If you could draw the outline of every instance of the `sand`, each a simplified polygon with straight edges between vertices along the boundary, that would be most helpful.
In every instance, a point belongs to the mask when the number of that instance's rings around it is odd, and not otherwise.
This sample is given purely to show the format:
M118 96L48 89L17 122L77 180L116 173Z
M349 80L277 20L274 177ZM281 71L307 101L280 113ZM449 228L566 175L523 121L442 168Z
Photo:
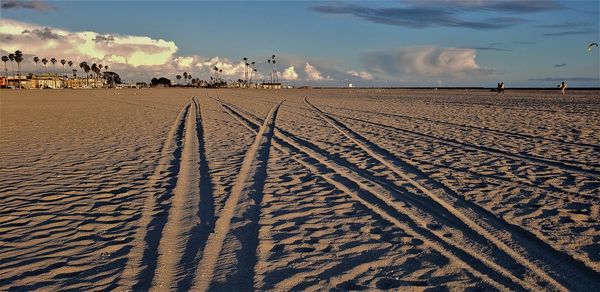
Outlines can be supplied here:
M2 90L0 94L0 290L250 290L327 290L404 289L423 290L428 288L506 290L600 290L600 136L600 99L597 91L569 91L564 97L557 91L509 91L500 98L490 91L346 89L270 90L134 89L130 90Z

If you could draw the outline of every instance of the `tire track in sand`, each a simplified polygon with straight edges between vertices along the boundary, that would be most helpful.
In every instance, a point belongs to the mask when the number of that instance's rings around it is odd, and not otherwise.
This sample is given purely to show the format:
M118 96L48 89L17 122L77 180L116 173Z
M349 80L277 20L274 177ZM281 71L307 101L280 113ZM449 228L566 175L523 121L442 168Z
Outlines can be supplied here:
M498 218L481 208L469 203L455 194L452 203L446 201L414 180L400 169L393 163L396 159L380 148L357 134L310 103L305 96L304 101L325 121L342 134L352 141L363 150L402 178L464 223L468 227L485 238L499 249L546 281L556 289L567 290L567 286L571 289L581 290L591 286L600 286L596 273L580 262L563 253L558 251L521 228ZM509 232L511 238L518 241L520 247L519 252L464 214L473 213L479 216L494 229L500 229Z
M182 150L181 145L183 137L185 121L192 103L188 102L181 110L169 131L161 150L160 158L153 174L147 182L147 190L137 229L131 244L131 249L124 269L119 279L119 287L131 287L135 290L148 290L150 286L157 263L159 241L160 241L165 223L164 217L169 210L165 210L165 202L172 195L174 180L179 171L179 160Z
M423 121L431 123L443 125L452 128L476 130L484 132L489 132L509 136L525 139L529 139L541 141L545 141L563 144L593 148L593 149L600 150L600 145L597 145L572 141L567 141L562 139L554 138L542 137L524 133L512 132L502 130L483 126L476 126L468 124L464 124L440 120L424 117L419 117L415 116L380 112L365 110L355 109L344 107L332 106L328 105L327 108L364 113L377 116L377 115L381 115L393 118L399 118L409 120Z
M305 142L299 142L299 138L275 128L274 148L282 152L314 173L319 175L328 182L362 204L385 220L399 227L412 236L421 240L448 258L453 260L479 278L499 289L515 289L534 288L512 274L507 270L486 258L481 258L479 254L456 244L451 238L446 238L442 233L431 230L423 220L415 219L419 217L415 212L396 200L390 191L366 175L355 170L344 166L322 154L323 151ZM252 131L256 132L255 126L262 122L252 115L243 114L241 110L236 110L236 106L221 102L226 111L243 125ZM296 157L297 154L304 157Z
M509 151L495 148L488 146L470 143L466 141L443 137L431 134L414 131L385 124L348 116L340 114L328 113L328 116L335 116L339 118L347 119L397 131L420 137L427 141L461 149L469 150L488 153L492 155L513 160L525 161L530 163L558 169L563 171L581 173L587 175L600 176L600 171L597 164L570 160L558 160L539 156L534 154L516 153Z
M200 249L205 243L213 222L213 213L211 187L205 184L210 181L206 164L206 158L203 145L203 137L202 122L198 102L194 96L185 123L185 131L183 139L183 148L180 160L180 168L174 190L170 209L158 249L158 261L153 280L152 289L161 290L189 289L197 256Z
M255 140L247 152L235 183L219 217L216 221L214 231L209 237L203 252L202 258L197 269L194 284L191 290L200 291L208 291L216 277L227 278L224 289L228 287L232 289L253 286L254 277L253 272L255 257L256 239L252 242L244 241L241 234L237 234L232 228L232 220L241 216L258 218L258 209L260 202L260 198L266 175L267 162L277 113L282 101L271 109L263 123L258 130ZM236 252L237 267L230 274L225 270L225 275L219 274L217 268L223 252L231 253L231 250L223 250L226 240L241 240L241 251ZM248 211L247 208L238 209L238 203L242 200L255 201ZM250 222L250 225L256 225L256 222ZM253 256L246 253L253 253Z

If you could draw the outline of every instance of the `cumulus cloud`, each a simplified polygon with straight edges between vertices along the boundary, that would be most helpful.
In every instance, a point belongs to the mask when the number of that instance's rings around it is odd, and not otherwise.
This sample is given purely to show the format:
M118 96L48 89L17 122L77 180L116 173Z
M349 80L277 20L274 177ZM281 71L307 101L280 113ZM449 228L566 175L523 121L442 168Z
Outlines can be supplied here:
M294 66L290 66L283 71L281 75L282 79L287 80L289 80L293 81L298 80L299 77L296 71Z
M193 62L194 62L194 57L188 56L182 56L175 58L175 60L174 60L177 65L182 68L187 68L191 67Z
M17 8L30 9L40 11L46 11L51 10L56 8L44 2L35 0L31 1L21 0L3 0L1 6L2 9L19 9Z
M305 66L305 72L307 75L307 80L312 81L332 80L333 79L329 76L323 77L320 71L312 65L306 61Z
M177 45L171 41L143 36L99 33L91 31L71 31L19 21L7 19L0 19L0 51L4 54L22 49L26 61L22 64L24 71L35 69L32 59L34 55L43 58L53 58L70 60L77 64L83 61L108 65L110 70L118 73L126 80L147 80L157 76L172 77L185 71L195 77L206 80L215 75L214 67L220 69L219 76L227 80L244 79L246 67L242 59L234 60L219 56L209 57L194 54L183 56L177 54ZM312 59L296 56L286 56L282 54L278 57L276 67L279 79L294 83L309 82L313 83L353 80L370 80L374 78L369 72L344 68L338 63L332 60ZM256 63L257 72L253 72L252 81L268 81L273 66L265 61L260 61Z
M432 46L425 46L423 47L415 47L377 51L365 53L361 56L361 60L365 68L376 75L389 79L408 78L437 78L441 77L455 79L486 75L494 71L488 68L482 68L476 61L476 50L472 49L458 48L440 48Z
M174 42L151 38L144 36L122 35L102 35L95 32L74 32L7 19L0 19L0 37L4 40L0 45L0 49L7 51L21 50L42 57L52 57L79 60L92 60L100 62L123 63L133 66L154 65L163 64L172 58L173 54L178 50ZM54 56L45 56L51 51Z

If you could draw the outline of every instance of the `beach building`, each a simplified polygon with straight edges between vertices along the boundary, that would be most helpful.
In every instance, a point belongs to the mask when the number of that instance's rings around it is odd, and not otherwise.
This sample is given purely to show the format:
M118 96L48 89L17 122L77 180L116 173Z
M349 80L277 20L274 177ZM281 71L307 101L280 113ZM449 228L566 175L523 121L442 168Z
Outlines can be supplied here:
M53 76L34 76L30 79L31 81L29 84L28 88L48 88L52 89L63 88L63 81L61 78Z
M12 88L33 89L52 89L71 88L75 89L80 88L101 88L106 86L105 80L101 79L88 78L87 80L84 78L69 78L61 76L45 75L33 75L31 74L27 76L16 76L0 77L0 88Z
M19 82L23 88L28 77L24 76L7 76L5 77L1 77L3 78L1 83L0 84L2 88L18 88L19 86Z
M263 83L261 84L261 88L266 89L281 89L282 87L281 83L273 82L275 83Z

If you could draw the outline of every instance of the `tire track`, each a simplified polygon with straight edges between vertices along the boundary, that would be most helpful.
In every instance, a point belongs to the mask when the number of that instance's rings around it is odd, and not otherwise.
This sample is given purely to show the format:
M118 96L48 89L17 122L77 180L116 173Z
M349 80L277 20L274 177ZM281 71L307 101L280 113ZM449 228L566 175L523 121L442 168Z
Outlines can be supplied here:
M178 285L178 290L190 290L195 275L194 272L199 262L204 247L210 234L214 230L215 220L215 206L212 182L206 152L204 126L199 99L197 96L194 104L196 108L196 135L198 138L199 162L200 184L200 199L197 216L200 218L200 223L193 228L181 261L182 269L187 272Z
M485 146L477 145L472 144L452 139L444 138L432 135L378 123L356 118L335 114L328 114L339 117L392 129L414 135L423 138L427 141L458 148L488 153L494 155L503 157L514 160L520 160L544 166L557 168L566 171L581 173L588 175L600 176L600 171L595 169L589 169L561 161L557 161L536 156L521 154L517 154L506 151Z
M200 191L206 191L201 188L201 181L210 181L205 170L201 176L200 162L207 162L200 144L203 139L202 134L202 126L198 103L194 96L185 123L185 131L184 135L178 175L173 194L171 205L159 246L157 267L153 278L152 289L160 290L167 289L171 290L180 288L179 282L183 279L190 279L190 273L189 268L193 266L198 249L203 246L209 230L201 227L209 226L212 218L211 195ZM206 206L206 210L200 211L200 206Z
M150 286L157 263L158 247L165 223L164 219L165 213L169 211L164 202L172 195L174 182L179 170L179 160L182 151L181 146L183 138L185 121L191 106L191 101L182 108L168 133L162 148L160 158L153 174L147 183L148 192L146 193L137 231L133 238L127 262L119 280L120 286L126 287L132 284L134 290L148 290Z
M452 193L454 198L451 204L414 180L394 164L397 159L386 151L366 140L310 103L305 96L304 101L325 121L342 134L352 141L367 153L398 175L461 221L469 228L483 237L502 251L546 281L557 289L566 290L562 283L567 284L570 288L583 289L582 283L589 285L600 286L596 273L580 262L563 253L558 251L521 228L508 223L498 218L481 208L466 201L456 194ZM520 253L490 232L464 214L475 213L493 228L508 231L511 237L521 243ZM443 190L449 192L448 187ZM543 263L541 268L538 263ZM435 185L440 186L440 182ZM521 252L527 255L523 256Z
M280 151L302 165L313 173L318 174L328 182L340 190L346 193L359 202L387 221L399 227L412 236L422 240L445 256L458 262L472 273L486 282L500 289L534 288L514 276L508 271L494 262L482 257L474 251L462 248L454 243L452 239L446 237L439 231L429 230L428 224L420 220L413 220L419 216L405 204L399 202L390 191L371 179L353 169L343 166L321 154L319 150L313 150L314 146L305 146L308 142L297 142L298 138L294 137L276 128L273 144L274 148ZM224 109L253 132L255 125L260 124L260 120L251 116L247 116L237 111L233 105L224 104ZM303 158L295 157L302 154Z
M543 188L549 191L557 191L566 194L574 195L575 198L580 197L588 199L596 202L600 202L600 197L587 194L583 194L561 189L553 189L550 187L544 187L536 184L524 179L516 177L512 178L507 178L489 177L485 175L475 173L469 170L460 170L477 176L484 177L498 181L516 182L520 184L524 184L531 187ZM375 122L345 116L336 114L328 114L344 119L354 121L378 127L394 132L400 131L405 132L406 130L389 125L382 124ZM434 166L453 170L447 166L437 164L433 164L430 162L426 162L420 161L425 164L434 165ZM558 199L564 200L565 196L559 196L549 193L545 195L551 197ZM437 143L448 146L453 146L442 142L436 142L434 138L425 140L431 143ZM418 160L412 163L410 159L402 158L409 164L416 168L415 165ZM501 156L507 158L509 157Z
M437 120L428 118L396 114L386 113L381 113L365 110L361 110L342 107L331 106L327 105L326 107L350 111L365 113L373 115L382 115L391 117L396 118L400 118L409 120L413 120L422 121L454 127L460 127L482 131L486 131L504 135L516 137L526 139L533 139L543 141L547 141L556 143L567 144L577 146L589 147L600 151L600 145L597 145L585 143L573 142L550 138L540 137L523 133L514 133L492 128L469 125Z
M224 243L231 236L240 240L243 234L237 234L232 228L232 220L240 215L258 218L258 210L262 194L271 142L277 113L282 101L271 109L263 123L258 130L255 140L247 153L231 193L215 223L215 230L209 237L196 273L195 282L191 290L208 291L211 287L216 276L218 262L224 249ZM253 271L256 258L256 253L257 238L253 238L254 242L245 242L242 238L242 251L237 253L237 270L233 272L234 279L227 279L225 286L232 288L253 287ZM238 203L242 200L254 200L254 210L238 210ZM248 227L258 230L255 221L252 227ZM233 275L218 275L222 277L230 277ZM247 253L254 253L249 257Z

